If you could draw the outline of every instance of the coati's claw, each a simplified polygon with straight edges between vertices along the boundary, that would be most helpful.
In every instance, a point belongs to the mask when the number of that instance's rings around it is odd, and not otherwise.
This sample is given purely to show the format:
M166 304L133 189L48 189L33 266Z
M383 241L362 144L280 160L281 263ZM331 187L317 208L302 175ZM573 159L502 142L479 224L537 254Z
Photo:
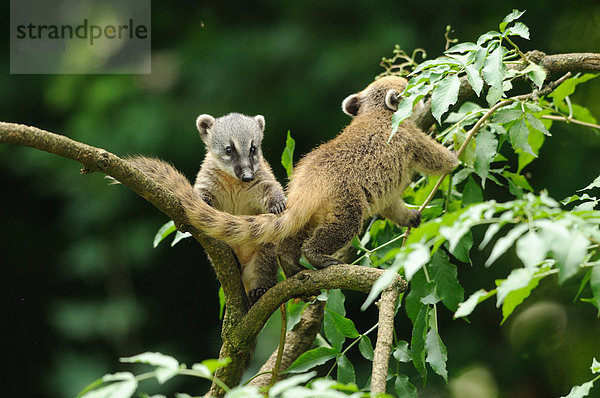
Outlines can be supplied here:
M266 288L256 288L248 292L247 296L249 301L251 305L254 305L259 298L269 289Z
M409 223L410 227L415 228L419 226L421 222L421 212L418 210L411 210L411 217L409 221Z
M280 199L282 200L275 201L269 204L268 209L269 212L274 214L278 214L282 213L285 209L286 208L286 204L285 199Z

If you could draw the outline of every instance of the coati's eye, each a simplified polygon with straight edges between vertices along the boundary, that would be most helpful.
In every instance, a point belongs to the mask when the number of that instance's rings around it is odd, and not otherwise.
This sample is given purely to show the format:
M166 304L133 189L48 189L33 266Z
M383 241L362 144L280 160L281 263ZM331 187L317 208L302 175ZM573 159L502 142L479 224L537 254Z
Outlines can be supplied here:
M250 149L250 154L255 154L256 150L256 148L253 144Z
M228 146L225 148L225 152L228 154L231 154L233 150L234 149L230 146Z

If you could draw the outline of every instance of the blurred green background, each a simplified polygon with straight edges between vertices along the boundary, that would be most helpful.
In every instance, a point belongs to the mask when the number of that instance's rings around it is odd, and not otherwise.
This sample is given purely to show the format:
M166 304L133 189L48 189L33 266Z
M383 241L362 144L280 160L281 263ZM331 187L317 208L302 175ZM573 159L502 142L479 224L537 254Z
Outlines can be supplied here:
M471 41L496 26L513 7L528 10L522 19L531 29L531 42L519 41L522 50L537 49L548 53L600 52L600 5L597 0L567 2L554 0L509 2L497 0L417 1L315 1L269 2L152 2L152 75L9 75L8 39L0 43L0 120L37 126L122 155L139 153L167 159L193 179L204 153L193 122L200 112L220 116L232 111L266 116L264 152L282 183L285 175L279 161L288 129L297 141L296 157L332 137L349 121L339 108L344 97L367 85L380 71L380 57L390 55L395 43L408 51L421 46L432 59L443 51L445 26L449 24L460 41ZM0 145L0 251L3 339L4 395L30 397L74 396L83 386L104 374L121 369L116 359L146 351L161 351L189 364L219 355L218 283L202 249L189 238L171 249L165 242L153 250L152 237L167 218L124 187L108 186L102 175L80 175L78 163L32 149ZM600 323L592 305L571 302L578 287L574 282L559 290L553 282L546 282L502 328L500 312L490 302L480 306L467 324L442 312L440 330L449 352L450 386L433 377L421 396L432 397L534 397L566 395L571 386L588 380L592 356L600 357ZM590 129L556 123L538 161L526 168L535 191L546 189L558 200L591 182L600 172L598 135ZM458 268L467 295L504 275L517 258L504 257L505 263L488 270L478 265ZM600 118L600 81L595 80L580 89L572 101L588 106L594 115ZM364 296L349 293L346 307L362 332L374 324L376 313L357 310ZM264 333L254 362L258 362L276 346L277 324ZM167 390L201 394L207 386L198 381L174 380ZM398 338L409 340L411 327L405 315L397 319ZM486 196L509 201L508 191L492 187ZM359 367L358 383L364 384L369 376ZM414 384L421 385L409 366L405 367ZM2 9L8 25L8 3Z

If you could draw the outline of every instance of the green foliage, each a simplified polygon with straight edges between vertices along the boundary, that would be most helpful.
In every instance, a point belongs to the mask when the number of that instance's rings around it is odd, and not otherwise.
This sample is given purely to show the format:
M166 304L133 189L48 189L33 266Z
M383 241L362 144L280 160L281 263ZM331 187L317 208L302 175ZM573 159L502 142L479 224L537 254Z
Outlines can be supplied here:
M287 132L286 145L281 156L281 163L285 169L288 178L290 178L293 172L293 158L295 146L295 140L291 136L290 131Z

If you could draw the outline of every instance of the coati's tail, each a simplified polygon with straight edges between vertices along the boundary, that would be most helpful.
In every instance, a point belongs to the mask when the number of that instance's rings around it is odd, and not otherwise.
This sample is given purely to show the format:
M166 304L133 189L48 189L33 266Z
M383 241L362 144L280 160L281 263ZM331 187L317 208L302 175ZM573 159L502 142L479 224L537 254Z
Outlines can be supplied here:
M206 203L194 190L188 179L169 163L159 159L138 156L126 159L155 181L173 193L179 198L188 218L199 226L207 235L231 245L246 244L280 243L287 237L296 233L307 223L313 212L308 209L301 209L300 206L288 209L279 215L271 214L263 214L252 216L245 216L235 215L217 210Z

